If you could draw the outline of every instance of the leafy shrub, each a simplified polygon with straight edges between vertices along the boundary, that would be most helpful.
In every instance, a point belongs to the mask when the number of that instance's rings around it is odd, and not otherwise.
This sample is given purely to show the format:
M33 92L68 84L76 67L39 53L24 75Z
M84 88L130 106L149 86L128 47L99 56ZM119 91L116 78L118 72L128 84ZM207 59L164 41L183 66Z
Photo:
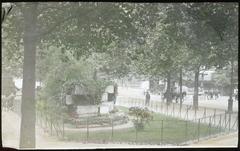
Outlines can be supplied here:
M61 54L58 54L56 50L51 50L56 53L51 54L47 57L45 61L48 62L49 66L46 66L46 71L42 79L43 85L42 89L38 93L42 100L45 100L45 106L48 111L54 114L59 115L62 113L66 114L68 109L64 109L65 105L65 96L71 94L74 90L76 85L83 87L91 96L90 100L94 100L94 104L100 104L102 96L106 88L110 83L110 82L100 79L94 79L93 74L94 76L94 66L90 63L85 60L70 60L67 62L61 62ZM42 110L41 104L38 109Z
M143 130L146 123L150 123L148 122L153 119L153 117L150 111L146 108L135 107L131 107L130 109L129 107L129 115L134 117L133 121L134 125L137 130Z
M116 108L115 108L108 113L112 114L117 113L119 110Z

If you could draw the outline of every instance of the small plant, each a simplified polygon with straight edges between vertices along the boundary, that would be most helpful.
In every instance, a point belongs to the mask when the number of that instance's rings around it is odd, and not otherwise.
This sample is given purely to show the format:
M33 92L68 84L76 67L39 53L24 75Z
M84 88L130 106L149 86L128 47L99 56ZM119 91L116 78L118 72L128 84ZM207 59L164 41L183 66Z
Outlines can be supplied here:
M115 106L114 109L109 112L111 114L117 113L119 111Z
M134 125L137 130L143 130L145 125L145 124L149 123L149 121L153 119L153 117L151 113L147 108L146 108L133 107L129 108L129 115L134 117L133 121Z

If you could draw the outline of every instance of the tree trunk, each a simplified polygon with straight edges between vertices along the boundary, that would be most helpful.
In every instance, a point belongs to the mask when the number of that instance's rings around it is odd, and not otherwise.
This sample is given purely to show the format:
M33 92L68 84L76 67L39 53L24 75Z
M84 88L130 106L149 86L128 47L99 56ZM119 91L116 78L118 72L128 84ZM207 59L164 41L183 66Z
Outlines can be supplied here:
M166 93L167 97L167 105L169 105L170 104L172 100L170 99L172 99L171 96L171 74L172 73L168 72L167 79L167 95Z
M180 92L180 108L182 108L182 69L181 67L180 72L179 82Z
M193 107L196 109L198 109L198 94L199 80L199 68L201 67L198 67L195 73L194 89L193 103Z
M233 83L233 76L234 64L232 59L231 62L231 78L230 91L228 103L228 112L232 112L233 110L233 86L234 88Z
M24 53L23 74L22 96L21 113L22 115L21 120L20 141L20 148L35 148L35 124L36 116L35 118L36 113L35 108L35 72L36 50L36 32L37 10L37 3L26 3L24 7L23 13L24 21L24 35L23 39L24 43Z

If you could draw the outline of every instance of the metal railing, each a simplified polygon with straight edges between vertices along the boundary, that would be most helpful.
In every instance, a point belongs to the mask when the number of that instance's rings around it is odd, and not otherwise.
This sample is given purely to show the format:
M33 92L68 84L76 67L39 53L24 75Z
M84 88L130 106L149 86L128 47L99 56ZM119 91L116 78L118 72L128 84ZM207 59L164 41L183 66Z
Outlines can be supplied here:
M194 119L183 119L169 120L165 119L159 120L154 120L150 121L150 126L146 123L144 130L140 131L135 129L133 125L123 128L119 128L119 125L116 125L112 119L107 119L109 120L105 126L100 126L103 128L98 128L91 123L91 118L85 118L80 121L77 119L65 117L63 115L55 114L46 111L45 113L37 111L38 124L42 127L51 135L56 135L58 138L68 140L74 140L91 143L106 143L111 142L115 143L144 144L174 145L184 145L193 142L230 132L238 131L238 112L228 113L226 112L217 114L213 111L214 114ZM67 126L69 120L73 121L72 122L72 127Z
M142 99L131 98L123 97L118 97L118 102L117 100L116 105L118 105L128 107L142 107L142 108L146 107L151 110L158 113L173 117L179 118L185 120L192 120L208 116L212 115L217 114L225 113L225 111L223 110L211 108L202 107L198 107L198 109L194 108L192 105L188 105L182 104L182 106L181 107L179 103L172 103L168 105L167 104L167 103L159 101L151 101L149 105L147 106L145 105L145 101Z

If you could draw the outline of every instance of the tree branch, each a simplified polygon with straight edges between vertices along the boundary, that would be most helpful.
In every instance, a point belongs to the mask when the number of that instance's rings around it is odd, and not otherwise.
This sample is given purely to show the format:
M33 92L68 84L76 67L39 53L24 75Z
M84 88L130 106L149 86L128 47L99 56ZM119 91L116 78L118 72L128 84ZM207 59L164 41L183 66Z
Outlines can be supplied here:
M55 23L52 27L48 28L48 30L45 30L38 34L40 35L38 35L41 39L43 37L54 30L55 29L60 26L67 21L68 21L72 19L77 17L77 15L73 15L75 16L70 16L62 20Z
M222 42L223 40L223 38L220 32L217 28L218 27L214 26L215 25L211 22L207 22L208 25L213 28L213 29L217 34L219 37Z

